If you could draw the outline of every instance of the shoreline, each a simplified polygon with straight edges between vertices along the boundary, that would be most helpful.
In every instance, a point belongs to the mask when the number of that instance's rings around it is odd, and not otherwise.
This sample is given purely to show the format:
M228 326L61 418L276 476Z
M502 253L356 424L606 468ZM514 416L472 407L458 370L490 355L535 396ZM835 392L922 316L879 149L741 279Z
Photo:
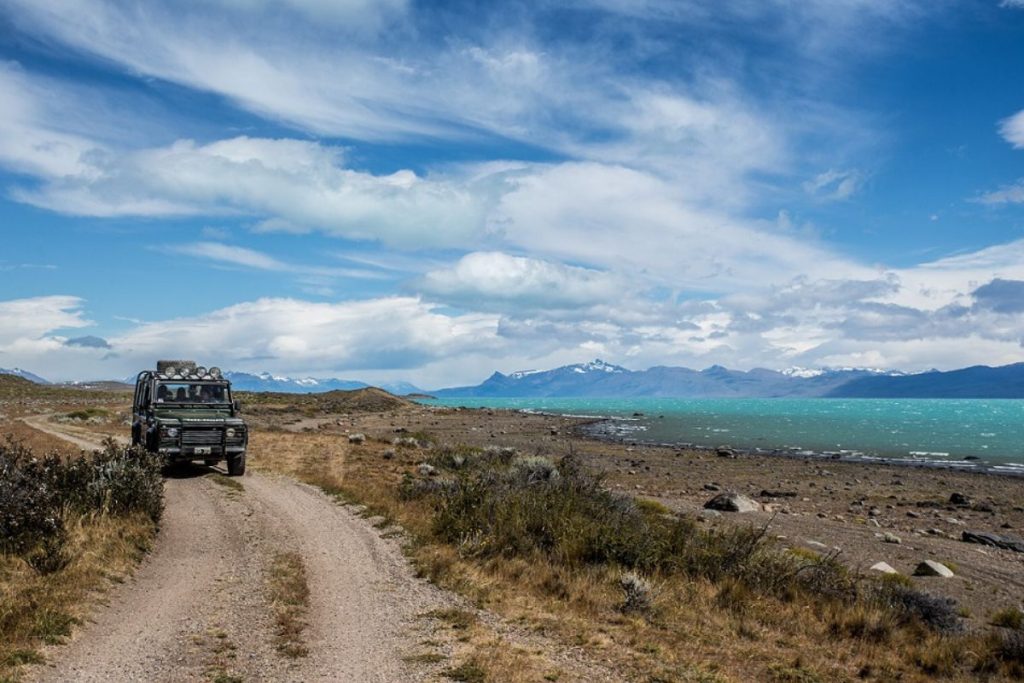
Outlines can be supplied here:
M794 447L766 449L762 448L734 447L730 445L708 446L685 441L671 442L647 440L633 436L598 431L594 426L613 423L627 419L618 417L586 417L532 410L519 410L515 412L581 420L574 430L578 437L608 444L676 449L707 453L716 453L723 448L729 450L734 456L749 456L769 458L781 458L814 462L840 462L865 465L876 464L917 469L940 470L1024 479L1024 464L1012 463L1003 465L990 463L977 456L972 459L962 459L954 461L918 460L908 458L867 455L854 450L830 451L818 451ZM483 410L479 408L463 408L467 410Z
M732 452L733 456L749 456L813 462L840 462L858 465L869 465L873 464L925 470L949 471L1024 480L1024 463L1001 464L988 462L979 456L972 456L954 461L918 460L911 458L868 455L854 449L844 449L840 451L819 451L795 447L787 447L768 449L757 447L736 447L725 444L717 446L703 445L685 441L659 441L637 438L635 430L628 435L611 431L602 432L595 428L600 425L613 424L631 420L623 417L561 413L530 408L494 408L475 406L440 406L432 404L419 404L425 407L479 412L486 415L501 411L518 414L576 420L572 434L578 438L592 440L599 443L637 447L650 447L683 450L705 453L715 453L724 448Z

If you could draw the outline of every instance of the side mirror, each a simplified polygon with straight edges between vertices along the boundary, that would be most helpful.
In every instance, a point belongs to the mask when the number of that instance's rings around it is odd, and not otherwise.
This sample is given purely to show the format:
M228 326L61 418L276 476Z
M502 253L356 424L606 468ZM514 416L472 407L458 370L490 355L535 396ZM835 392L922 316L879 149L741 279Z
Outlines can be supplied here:
M236 400L233 401L233 406L234 412L239 413L241 412L241 406L240 401L236 399Z

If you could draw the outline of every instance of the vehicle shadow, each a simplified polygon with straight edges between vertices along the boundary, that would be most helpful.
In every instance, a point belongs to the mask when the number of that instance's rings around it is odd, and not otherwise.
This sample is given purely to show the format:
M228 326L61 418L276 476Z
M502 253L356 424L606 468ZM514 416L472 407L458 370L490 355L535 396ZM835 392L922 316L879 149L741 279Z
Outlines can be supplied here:
M199 478L213 474L227 475L226 469L223 465L212 466L201 463L176 463L167 465L162 468L162 474L165 479L190 479Z

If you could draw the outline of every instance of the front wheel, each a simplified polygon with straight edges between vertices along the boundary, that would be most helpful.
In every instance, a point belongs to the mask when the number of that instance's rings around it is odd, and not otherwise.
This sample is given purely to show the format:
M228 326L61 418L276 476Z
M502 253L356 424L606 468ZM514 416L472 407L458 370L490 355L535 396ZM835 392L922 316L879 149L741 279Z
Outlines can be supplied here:
M246 456L244 452L240 454L228 456L227 463L228 474L231 476L241 476L245 474Z

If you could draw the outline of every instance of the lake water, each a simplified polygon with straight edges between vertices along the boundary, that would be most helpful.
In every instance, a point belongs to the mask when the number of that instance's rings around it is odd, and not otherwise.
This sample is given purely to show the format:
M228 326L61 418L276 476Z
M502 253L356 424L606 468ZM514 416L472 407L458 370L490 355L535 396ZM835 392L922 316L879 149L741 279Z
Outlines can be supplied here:
M433 405L500 408L611 419L593 428L597 434L643 443L685 443L711 447L726 444L736 448L858 459L896 459L969 468L980 468L1024 474L1024 400L948 399L704 399L634 398L625 399L587 398L462 398L424 400Z

